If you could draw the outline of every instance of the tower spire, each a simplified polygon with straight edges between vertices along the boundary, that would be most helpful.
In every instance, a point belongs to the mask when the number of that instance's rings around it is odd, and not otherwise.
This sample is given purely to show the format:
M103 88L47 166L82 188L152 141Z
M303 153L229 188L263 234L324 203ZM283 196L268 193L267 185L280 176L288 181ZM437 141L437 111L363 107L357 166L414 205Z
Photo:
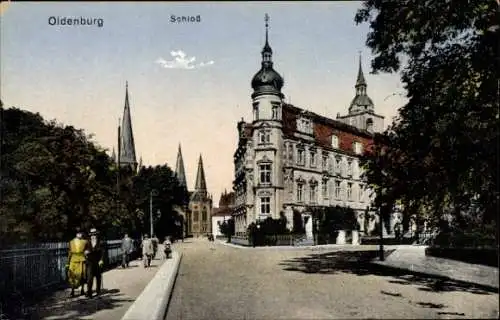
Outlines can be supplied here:
M266 12L265 17L265 44L262 51L262 62L264 66L272 66L272 49L269 44L268 30L269 28L269 16Z
M205 177L203 165L202 155L200 154L198 165L198 169L197 174L195 186L195 192L202 192L206 193L206 189L207 190Z
M356 82L355 87L356 90L354 99L353 99L349 108L349 114L362 112L363 111L373 111L374 107L372 100L368 97L367 92L367 85L362 68L361 55L361 51L359 51L359 60L358 73Z
M181 144L179 142L178 151L176 165L176 169L175 173L178 180L180 186L183 187L187 187L186 181L185 172L182 154L181 148Z
M365 86L366 88L366 80L365 80L362 68L361 57L361 51L359 51L359 63L358 74L356 83L355 87L357 88L360 86Z
M133 133L129 99L128 86L128 80L126 83L126 87L125 102L122 121L120 142L121 146L120 155L120 163L123 165L130 165L135 172L137 165L136 157L135 146Z

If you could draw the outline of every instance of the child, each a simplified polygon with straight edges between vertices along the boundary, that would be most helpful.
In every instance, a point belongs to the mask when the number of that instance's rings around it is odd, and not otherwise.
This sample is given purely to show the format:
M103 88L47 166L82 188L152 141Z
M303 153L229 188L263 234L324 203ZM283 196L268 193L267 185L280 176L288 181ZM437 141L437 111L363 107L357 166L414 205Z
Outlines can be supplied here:
M167 259L169 258L172 251L171 248L171 242L168 236L164 238L166 239L165 240L163 244L164 246L164 250L165 258Z

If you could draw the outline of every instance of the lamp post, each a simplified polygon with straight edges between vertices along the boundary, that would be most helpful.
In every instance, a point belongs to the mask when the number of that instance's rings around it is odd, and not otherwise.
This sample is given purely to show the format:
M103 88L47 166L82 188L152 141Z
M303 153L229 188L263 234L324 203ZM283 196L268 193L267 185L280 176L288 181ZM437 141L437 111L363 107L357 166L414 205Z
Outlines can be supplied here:
M156 190L151 190L150 193L150 235L152 238L153 234L153 196L157 196L158 194Z

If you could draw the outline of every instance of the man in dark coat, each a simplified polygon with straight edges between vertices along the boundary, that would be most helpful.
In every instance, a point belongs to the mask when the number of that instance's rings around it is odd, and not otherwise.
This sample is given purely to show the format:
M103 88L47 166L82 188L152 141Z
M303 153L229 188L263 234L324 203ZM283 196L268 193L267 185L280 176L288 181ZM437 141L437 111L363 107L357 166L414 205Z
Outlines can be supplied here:
M96 229L90 229L90 242L89 240L86 252L87 258L87 295L90 299L92 296L92 291L94 276L96 280L96 294L100 295L101 291L103 262L105 250L104 245L98 237L98 233Z

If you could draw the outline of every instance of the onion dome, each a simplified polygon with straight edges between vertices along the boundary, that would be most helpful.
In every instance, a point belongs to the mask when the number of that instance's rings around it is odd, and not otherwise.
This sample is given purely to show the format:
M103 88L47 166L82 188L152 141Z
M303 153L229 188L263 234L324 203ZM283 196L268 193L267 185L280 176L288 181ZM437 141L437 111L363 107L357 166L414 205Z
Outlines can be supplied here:
M272 49L269 44L268 37L268 25L269 17L266 13L265 19L266 23L266 39L265 44L261 53L262 55L262 64L261 68L254 76L251 82L251 85L254 91L253 96L264 94L277 94L282 96L281 91L284 84L284 81L281 75L273 69L272 54Z

